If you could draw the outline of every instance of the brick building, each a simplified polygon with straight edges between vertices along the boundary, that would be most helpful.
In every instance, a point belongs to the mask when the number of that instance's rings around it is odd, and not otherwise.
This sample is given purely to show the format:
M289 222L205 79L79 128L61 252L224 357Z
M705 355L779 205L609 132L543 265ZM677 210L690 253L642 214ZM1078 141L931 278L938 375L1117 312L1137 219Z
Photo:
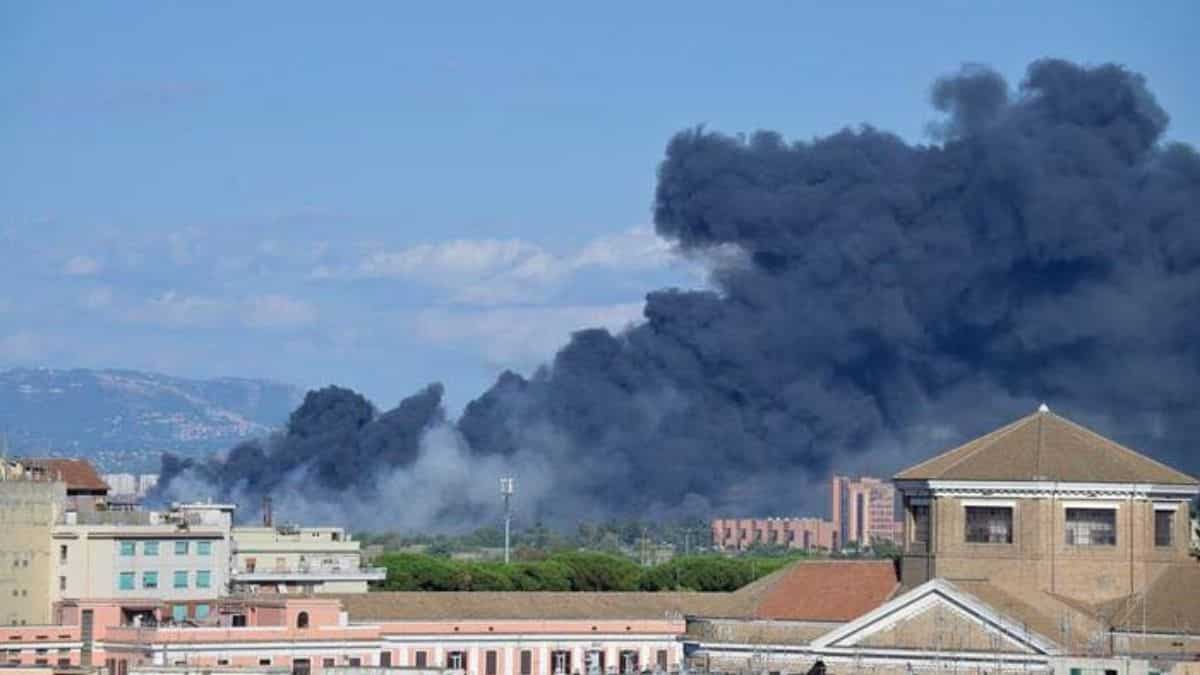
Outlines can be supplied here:
M833 526L843 547L852 543L866 548L873 542L898 541L902 526L895 513L896 493L894 486L888 481L870 477L862 477L856 480L846 476L834 475L831 481L831 514Z
M686 648L694 667L726 672L806 672L819 662L832 673L871 672L880 675L908 675L919 672L1145 675L1195 673L1200 667L1200 563L1190 545L1191 503L1200 491L1199 481L1054 414L1044 406L1032 414L899 473L894 479L905 509L899 591L853 617L828 615L787 623L726 620L714 631L713 621L697 617L690 622ZM808 586L810 598L840 592L841 579L835 575Z
M759 518L755 519L713 519L711 526L714 545L722 550L745 550L754 545L776 545L796 549L812 550L816 549L833 550L837 548L839 540L832 523L816 518Z

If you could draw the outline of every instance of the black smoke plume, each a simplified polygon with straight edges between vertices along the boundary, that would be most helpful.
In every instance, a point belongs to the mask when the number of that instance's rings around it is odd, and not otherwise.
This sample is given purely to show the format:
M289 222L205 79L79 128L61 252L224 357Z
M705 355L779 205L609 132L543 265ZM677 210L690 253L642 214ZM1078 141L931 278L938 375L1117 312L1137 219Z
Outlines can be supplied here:
M442 417L439 389L431 387L382 416L352 392L331 389L310 394L281 437L235 449L224 459L183 471L164 463L164 485L190 477L223 492L256 495L312 484L304 498L336 504L352 491L392 507L374 510L376 523L413 524L404 514L413 499L388 487L415 474L426 453L467 463L468 481L484 481L477 498L451 488L436 495L420 526L448 527L493 508L495 476L511 470L522 479L527 517L562 523L581 517L781 513L823 510L816 486L834 470L889 471L1029 412L1040 402L1194 474L1200 469L1200 253L1200 158L1191 146L1163 141L1168 118L1139 76L1118 66L1083 67L1056 59L1035 62L1015 92L996 72L975 65L934 84L931 100L943 118L931 126L931 145L913 145L874 127L847 129L813 141L789 142L773 131L734 137L694 128L672 138L660 169L653 216L659 234L711 265L712 291L658 290L647 295L644 322L618 335L596 329L579 331L550 363L529 377L506 373L451 426Z

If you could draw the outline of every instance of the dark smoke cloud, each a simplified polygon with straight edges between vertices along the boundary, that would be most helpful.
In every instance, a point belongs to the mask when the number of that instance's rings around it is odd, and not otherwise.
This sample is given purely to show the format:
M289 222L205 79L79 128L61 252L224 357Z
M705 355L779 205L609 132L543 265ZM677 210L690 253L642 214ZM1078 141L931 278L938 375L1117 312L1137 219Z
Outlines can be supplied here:
M528 378L507 372L450 427L441 416L440 390L431 388L381 417L350 391L316 392L296 414L284 438L236 449L225 460L184 472L220 489L260 494L289 484L279 476L308 475L331 495L380 483L365 476L404 476L426 457L452 456L471 465L491 493L494 474L513 469L532 490L523 500L528 517L563 523L579 517L781 513L822 509L815 487L833 469L889 471L1032 410L1039 401L1193 473L1200 471L1194 448L1200 427L1200 158L1191 146L1162 142L1168 119L1139 76L1113 65L1088 68L1055 59L1035 62L1015 92L993 71L974 65L935 83L930 98L945 118L931 127L936 144L914 145L874 128L847 129L809 142L788 142L772 131L739 138L694 128L671 139L660 171L653 216L660 235L677 243L680 253L712 260L712 291L660 290L647 295L645 322L616 336L604 330L580 330L549 364ZM443 527L462 504L485 510L486 503L441 493L422 526ZM378 522L410 524L399 509ZM427 443L429 429L439 430L440 444Z

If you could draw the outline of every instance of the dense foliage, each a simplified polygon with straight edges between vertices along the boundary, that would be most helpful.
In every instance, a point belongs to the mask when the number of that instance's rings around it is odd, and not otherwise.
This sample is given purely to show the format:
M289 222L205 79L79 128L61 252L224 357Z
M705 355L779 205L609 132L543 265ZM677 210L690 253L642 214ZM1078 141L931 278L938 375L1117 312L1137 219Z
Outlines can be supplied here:
M387 568L387 579L377 586L377 590L422 591L659 591L663 590L732 591L760 577L775 571L796 558L724 557L714 555L681 557L656 566L641 567L627 558L602 553L574 551L557 553L539 561L506 564L495 562L462 562L428 555L405 553L389 553L377 557L373 563Z

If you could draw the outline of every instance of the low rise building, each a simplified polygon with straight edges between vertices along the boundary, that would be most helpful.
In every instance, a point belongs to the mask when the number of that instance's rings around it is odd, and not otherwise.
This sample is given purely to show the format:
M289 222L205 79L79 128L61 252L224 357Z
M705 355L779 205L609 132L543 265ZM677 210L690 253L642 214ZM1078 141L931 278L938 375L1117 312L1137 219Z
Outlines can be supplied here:
M839 548L839 538L832 523L816 518L784 517L769 518L715 519L711 522L713 544L720 550L745 550L755 545L781 546L793 549L814 550L835 550Z
M253 592L288 593L362 593L367 591L369 582L383 580L386 575L385 569L363 567L361 544L339 527L302 527L291 525L280 526L236 527L232 530L233 550L231 581L235 590Z

